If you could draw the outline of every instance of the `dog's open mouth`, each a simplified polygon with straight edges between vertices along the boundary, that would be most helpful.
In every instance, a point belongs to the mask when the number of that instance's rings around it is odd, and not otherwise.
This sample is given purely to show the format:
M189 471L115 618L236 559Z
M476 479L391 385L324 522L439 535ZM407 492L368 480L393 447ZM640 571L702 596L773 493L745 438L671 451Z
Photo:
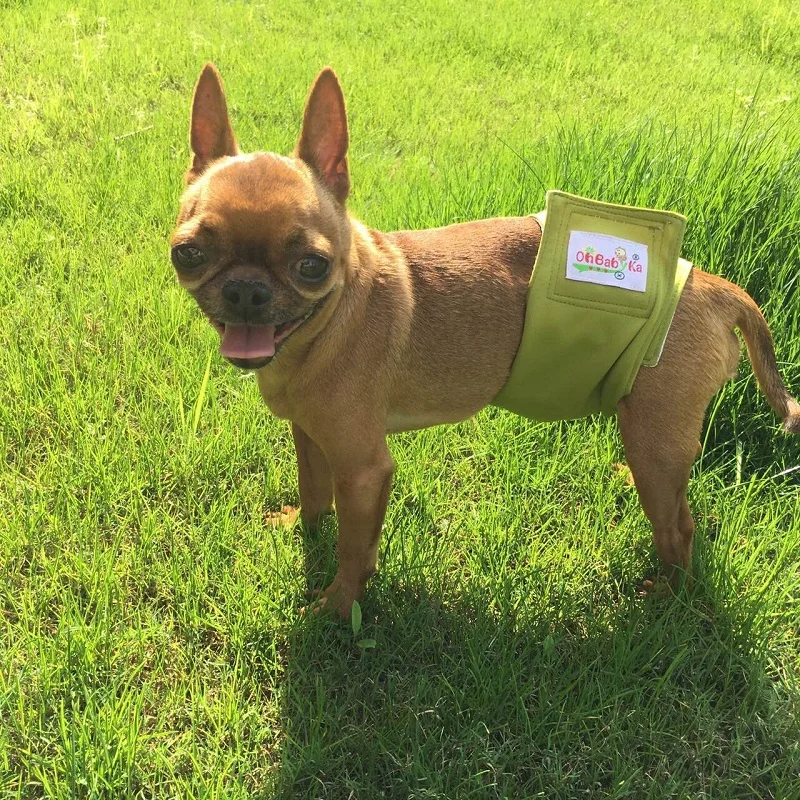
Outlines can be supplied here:
M257 369L267 365L272 359L285 340L318 310L319 304L306 314L294 320L279 325L269 324L233 324L220 322L209 317L209 321L221 336L220 354L235 365L245 369Z

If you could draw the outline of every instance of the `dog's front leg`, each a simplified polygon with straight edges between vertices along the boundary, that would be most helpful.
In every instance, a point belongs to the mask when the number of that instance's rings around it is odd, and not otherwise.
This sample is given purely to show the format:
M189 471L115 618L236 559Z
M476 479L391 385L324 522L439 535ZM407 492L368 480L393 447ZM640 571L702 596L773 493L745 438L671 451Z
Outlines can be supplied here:
M354 600L359 598L367 581L376 570L379 540L388 500L394 465L383 434L378 438L367 442L361 437L325 447L327 459L331 467L339 531L338 540L338 569L333 581L320 595L318 607L330 607L343 617L348 617Z
M326 457L320 448L296 422L291 424L297 459L300 509L290 509L293 518L289 522L293 525L300 516L304 553L305 576L310 588L313 583L315 574L321 565L329 563L332 556L330 544L325 538L315 535L324 515L333 512L333 479Z
M319 524L323 516L333 510L333 488L331 472L324 454L319 447L296 423L292 423L292 431L297 460L300 503L299 509L289 505L284 506L280 511L268 513L267 518L274 526L294 527L300 517L304 531L313 531Z
M323 515L332 511L334 495L331 471L325 456L317 444L296 423L292 423L292 432L296 451L298 470L298 484L300 500L300 513L303 525L308 528L315 528Z

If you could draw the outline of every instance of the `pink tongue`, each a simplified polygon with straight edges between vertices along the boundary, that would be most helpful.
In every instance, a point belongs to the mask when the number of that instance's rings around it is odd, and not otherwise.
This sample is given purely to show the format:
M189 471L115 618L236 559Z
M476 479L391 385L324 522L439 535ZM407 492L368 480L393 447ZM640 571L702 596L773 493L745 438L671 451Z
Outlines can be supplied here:
M220 353L224 356L232 358L249 359L259 359L273 356L275 352L275 325L234 325L226 324L220 347Z

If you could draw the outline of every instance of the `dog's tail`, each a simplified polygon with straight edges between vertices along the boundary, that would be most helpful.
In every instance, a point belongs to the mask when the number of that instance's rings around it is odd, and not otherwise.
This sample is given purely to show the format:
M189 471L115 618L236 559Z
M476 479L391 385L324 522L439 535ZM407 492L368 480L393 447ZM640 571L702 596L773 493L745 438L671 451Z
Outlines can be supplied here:
M800 435L800 404L791 395L779 373L774 348L773 339L765 319L755 301L744 291L736 287L734 294L737 310L736 325L741 331L745 340L749 357L759 385L776 414L783 419L785 431Z

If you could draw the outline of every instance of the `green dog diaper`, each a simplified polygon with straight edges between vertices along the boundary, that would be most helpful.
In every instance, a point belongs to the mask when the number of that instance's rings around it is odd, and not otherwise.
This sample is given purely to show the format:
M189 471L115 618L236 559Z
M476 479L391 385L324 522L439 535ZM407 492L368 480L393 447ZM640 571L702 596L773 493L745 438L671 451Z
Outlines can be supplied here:
M537 420L573 419L600 413L615 415L617 402L630 392L640 367L657 365L670 325L692 265L679 257L686 220L677 213L615 205L586 199L558 191L547 192L546 211L536 216L544 230L530 281L523 334L508 381L492 403Z

